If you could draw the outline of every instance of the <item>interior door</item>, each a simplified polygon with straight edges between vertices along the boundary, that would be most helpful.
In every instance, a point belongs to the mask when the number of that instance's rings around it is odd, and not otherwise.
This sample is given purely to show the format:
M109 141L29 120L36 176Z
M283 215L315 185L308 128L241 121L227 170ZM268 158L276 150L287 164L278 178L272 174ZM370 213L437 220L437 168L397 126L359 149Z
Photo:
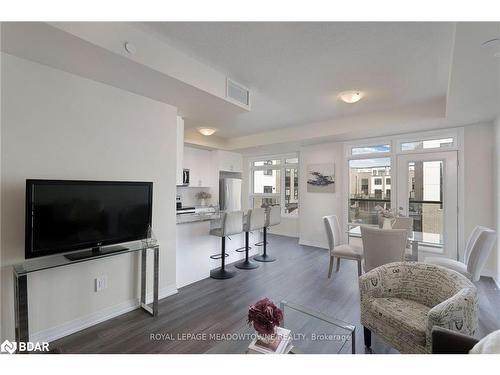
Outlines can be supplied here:
M421 232L423 240L419 247L419 260L423 260L426 255L441 255L454 259L458 259L458 243L457 239L458 229L457 156L457 151L399 155L397 159L398 176L397 203L405 216L414 217L413 228L415 232ZM442 242L442 246L436 244Z

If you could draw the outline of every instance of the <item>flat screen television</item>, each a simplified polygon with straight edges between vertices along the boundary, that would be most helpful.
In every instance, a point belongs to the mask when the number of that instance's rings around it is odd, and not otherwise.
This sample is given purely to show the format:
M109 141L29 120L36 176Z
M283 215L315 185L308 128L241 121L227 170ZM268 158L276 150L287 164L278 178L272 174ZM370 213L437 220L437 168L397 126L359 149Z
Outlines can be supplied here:
M95 253L102 246L140 240L146 237L147 231L152 222L152 204L153 186L152 182L83 181L67 180L41 180L31 179L26 181L26 223L25 256L29 258L83 249L94 249Z

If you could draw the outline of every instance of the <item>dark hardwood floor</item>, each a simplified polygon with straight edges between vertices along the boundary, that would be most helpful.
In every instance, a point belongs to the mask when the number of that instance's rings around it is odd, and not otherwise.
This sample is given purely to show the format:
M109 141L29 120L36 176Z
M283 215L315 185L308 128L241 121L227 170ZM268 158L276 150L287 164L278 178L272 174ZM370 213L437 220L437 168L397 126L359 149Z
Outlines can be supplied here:
M63 353L203 353L217 344L208 340L152 340L149 335L161 333L177 339L177 334L194 333L231 333L245 323L248 305L266 296L277 303L283 299L307 306L331 316L356 325L356 353L364 353L362 328L359 321L359 297L356 266L355 262L343 261L339 273L334 273L332 279L327 279L328 263L328 252L323 249L298 245L296 238L269 235L269 252L278 258L274 263L260 263L260 268L253 270L236 270L238 275L228 280L206 279L180 289L178 294L161 300L159 306L159 316L153 318L141 310L136 310L99 324L51 343L51 348L57 348ZM478 338L494 330L500 329L500 292L491 278L484 278L477 284L480 295L480 316ZM389 353L393 352L374 337L373 347L376 353Z

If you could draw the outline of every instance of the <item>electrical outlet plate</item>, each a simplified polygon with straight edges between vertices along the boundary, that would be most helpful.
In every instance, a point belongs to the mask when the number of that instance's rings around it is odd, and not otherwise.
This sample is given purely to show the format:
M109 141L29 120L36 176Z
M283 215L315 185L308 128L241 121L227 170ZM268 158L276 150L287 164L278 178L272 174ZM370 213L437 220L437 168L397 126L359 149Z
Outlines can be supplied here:
M95 279L95 291L98 292L103 290L107 288L108 284L107 276L105 274L104 276L100 276Z

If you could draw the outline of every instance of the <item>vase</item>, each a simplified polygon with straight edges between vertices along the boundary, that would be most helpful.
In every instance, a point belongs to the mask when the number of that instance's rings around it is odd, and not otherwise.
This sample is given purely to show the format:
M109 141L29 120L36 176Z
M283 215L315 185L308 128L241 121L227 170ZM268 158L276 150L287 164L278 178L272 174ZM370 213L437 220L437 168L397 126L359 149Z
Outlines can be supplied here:
M384 218L383 223L382 229L392 229L391 221L392 220L388 218Z
M276 337L276 326L275 326L273 331L274 332L270 334L266 333L262 333L256 330L256 335L258 340L264 343L268 344L274 341Z
M205 199L201 199L200 204L201 206L205 206L206 204L206 200Z

